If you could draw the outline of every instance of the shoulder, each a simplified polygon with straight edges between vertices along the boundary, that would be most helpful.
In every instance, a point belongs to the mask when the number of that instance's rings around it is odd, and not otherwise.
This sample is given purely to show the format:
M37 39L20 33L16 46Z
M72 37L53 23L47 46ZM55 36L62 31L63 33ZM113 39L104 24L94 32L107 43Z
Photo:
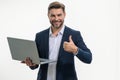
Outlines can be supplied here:
M36 37L39 36L43 36L49 33L49 29L49 28L42 31L36 33Z
M73 29L69 27L65 26L65 32L72 34L80 34L80 31Z
M66 26L65 29L64 34L67 35L68 38L71 34L72 36L72 38L74 42L77 42L77 40L82 39L82 36L80 31L76 30Z

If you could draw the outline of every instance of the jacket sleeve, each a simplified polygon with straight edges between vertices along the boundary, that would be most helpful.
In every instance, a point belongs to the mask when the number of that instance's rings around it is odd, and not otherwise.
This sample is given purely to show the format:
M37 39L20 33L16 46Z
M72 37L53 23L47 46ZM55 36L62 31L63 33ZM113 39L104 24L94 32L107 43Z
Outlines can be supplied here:
M86 63L90 64L92 60L92 54L90 50L91 49L88 49L84 42L82 37L79 31L77 35L76 34L77 40L76 38L77 42L76 40L76 45L78 48L78 52L76 56L83 62Z
M38 68L39 65L34 65L36 66L30 66L30 69L34 70L34 69Z
M39 67L38 63L37 65L33 66L29 66L31 67L29 68L33 70ZM38 39L38 34L36 34L35 41L38 48L38 42L37 39L38 41L37 37Z

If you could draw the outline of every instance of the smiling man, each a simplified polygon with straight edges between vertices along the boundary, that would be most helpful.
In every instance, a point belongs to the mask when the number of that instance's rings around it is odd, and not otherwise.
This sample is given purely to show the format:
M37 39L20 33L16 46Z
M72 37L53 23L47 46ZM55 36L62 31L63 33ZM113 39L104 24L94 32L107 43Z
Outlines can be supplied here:
M36 34L36 39L35 39L37 46L40 58L45 58L55 60L57 60L57 62L46 64L41 65L39 70L37 80L78 80L77 77L75 69L74 57L77 56L79 60L85 63L91 63L92 59L92 55L90 49L88 49L84 42L82 37L79 31L74 30L68 27L64 24L64 20L66 15L65 9L65 5L59 2L51 2L48 8L48 17L51 24L51 26L47 29ZM39 67L39 65L37 64L32 63L31 59L30 58L26 58L25 62L31 69L35 69Z

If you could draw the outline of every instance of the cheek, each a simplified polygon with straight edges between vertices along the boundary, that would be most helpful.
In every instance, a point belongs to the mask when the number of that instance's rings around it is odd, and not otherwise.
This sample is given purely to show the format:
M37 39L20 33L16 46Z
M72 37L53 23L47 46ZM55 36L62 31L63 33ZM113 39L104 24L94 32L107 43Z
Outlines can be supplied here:
M50 21L54 21L56 19L54 18L49 18Z
M49 21L52 22L53 22L53 19L49 18Z
M55 20L57 19L49 17L50 22L57 21ZM64 17L59 17L57 20L59 21L64 21Z

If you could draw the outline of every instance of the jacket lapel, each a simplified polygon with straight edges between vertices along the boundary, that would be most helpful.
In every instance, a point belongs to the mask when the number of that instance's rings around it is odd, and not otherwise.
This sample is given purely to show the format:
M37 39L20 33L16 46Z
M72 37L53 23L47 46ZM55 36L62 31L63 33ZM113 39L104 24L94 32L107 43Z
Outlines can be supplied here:
M47 58L48 60L49 56L48 58L49 54L49 29L47 29L46 34L44 37L44 46L46 46L45 51L45 58Z
M60 58L62 55L64 55L64 51L63 46L64 41L68 41L69 35L66 25L65 28L62 39L59 51L58 58L58 62Z

